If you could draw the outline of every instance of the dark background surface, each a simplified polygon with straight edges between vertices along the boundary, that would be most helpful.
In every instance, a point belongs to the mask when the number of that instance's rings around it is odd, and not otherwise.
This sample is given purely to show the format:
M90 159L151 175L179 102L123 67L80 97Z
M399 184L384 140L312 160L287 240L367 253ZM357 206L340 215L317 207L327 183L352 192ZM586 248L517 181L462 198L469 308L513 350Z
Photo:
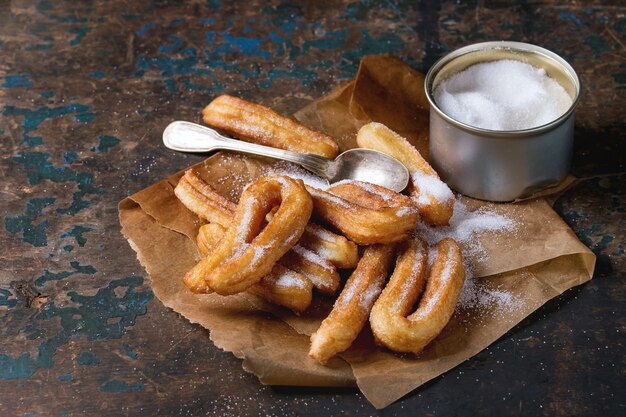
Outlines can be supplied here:
M626 414L625 286L626 270L625 240L626 180L625 168L626 7L617 2L535 2L335 1L286 3L254 1L50 1L0 1L0 411L2 416L149 415L432 415L617 416ZM569 61L579 74L584 88L578 111L573 172L582 181L559 198L554 207L598 257L595 279L552 300L488 349L380 412L375 410L357 390L266 387L242 370L240 361L210 344L206 330L188 323L153 297L146 274L119 230L117 201L203 158L170 152L161 145L160 133L173 119L199 121L199 112L214 96L225 91L291 113L355 75L362 54L392 53L424 72L443 54L470 43L499 39L526 41L551 49Z

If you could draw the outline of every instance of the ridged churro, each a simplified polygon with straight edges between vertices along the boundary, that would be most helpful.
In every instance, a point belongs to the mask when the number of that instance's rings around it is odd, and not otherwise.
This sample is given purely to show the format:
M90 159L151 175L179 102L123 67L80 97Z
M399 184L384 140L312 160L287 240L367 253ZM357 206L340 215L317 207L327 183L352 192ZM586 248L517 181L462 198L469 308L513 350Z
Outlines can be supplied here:
M219 224L224 227L228 227L233 219L236 205L219 194L192 170L187 170L179 182L174 191L179 200L190 210L197 214L201 218L210 222ZM358 260L358 249L355 243L340 235L331 232L313 223L308 223L299 242L301 246L314 252L330 262L338 268L354 268Z
M339 287L340 281L340 277L336 269L330 262L311 251L296 243L276 264L291 270L310 281L315 288L322 293L330 295L334 295ZM222 226L214 223L209 223L200 228L197 238L197 244L202 254L206 256L223 236L227 230Z
M202 113L204 122L227 132L243 140L251 142L304 154L315 154L329 158L335 158L339 152L339 148L335 140L328 136L308 128L289 118L283 116L264 106L246 101L242 99L226 95L222 95L215 99L203 109Z
M446 238L435 245L435 255L428 273L427 268L428 251L422 240L411 240L406 242L401 252L393 275L372 309L370 323L376 342L398 352L420 353L434 338L439 335L452 316L465 280L465 273L460 250L454 239ZM423 290L423 294L415 311L411 315L409 313Z
M223 295L232 294L243 291L259 281L264 276L270 273L274 265L300 239L312 211L312 201L302 182L286 177L263 177L250 184L243 192L232 222L222 240L209 256L203 259L185 275L183 281L193 292L202 293L213 291ZM279 206L272 220L263 227L267 213L275 206Z
M312 282L304 276L279 264L275 264L270 273L262 278L259 282L251 286L248 291L257 295L274 304L286 307L297 313L301 313L310 306L312 299ZM211 252L222 238L227 229L216 223L210 223L201 226L197 238L197 244L199 249L203 256L209 256Z
M334 355L347 349L357 337L368 319L372 307L384 285L394 252L394 245L373 245L366 248L355 270L346 283L341 293L335 303L331 312L323 321L320 327L311 337L311 344L309 355L320 363L324 364Z
M418 150L405 139L381 123L372 122L362 127L357 134L357 143L359 147L373 149L392 156L404 164L411 174L409 189L411 197L420 210L420 214L427 223L434 225L447 225L453 212L454 195L445 183L441 180L436 172L421 155Z
M376 185L355 181L346 181L332 186L325 191L306 186L313 199L315 215L320 217L338 229L350 239L359 244L365 245L396 242L404 239L416 228L420 213L408 197Z

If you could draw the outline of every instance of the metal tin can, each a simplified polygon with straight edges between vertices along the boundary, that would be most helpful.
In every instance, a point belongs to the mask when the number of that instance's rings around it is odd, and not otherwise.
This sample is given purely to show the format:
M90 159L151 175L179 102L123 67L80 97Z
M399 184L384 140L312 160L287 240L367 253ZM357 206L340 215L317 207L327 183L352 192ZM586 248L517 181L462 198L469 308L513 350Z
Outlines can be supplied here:
M574 120L574 111L580 95L580 82L573 68L563 58L548 50L531 44L516 42L496 41L474 44L461 48L441 58L429 71L425 79L426 95L430 103L430 158L434 167L445 182L462 194L479 199L500 202L510 201L529 196L536 192L556 185L564 179L569 170L573 144ZM569 109L559 118L541 126L525 130L499 131L477 128L458 121L445 114L437 105L434 99L434 91L442 81L474 64L504 59L520 61L543 69L567 91L573 102Z

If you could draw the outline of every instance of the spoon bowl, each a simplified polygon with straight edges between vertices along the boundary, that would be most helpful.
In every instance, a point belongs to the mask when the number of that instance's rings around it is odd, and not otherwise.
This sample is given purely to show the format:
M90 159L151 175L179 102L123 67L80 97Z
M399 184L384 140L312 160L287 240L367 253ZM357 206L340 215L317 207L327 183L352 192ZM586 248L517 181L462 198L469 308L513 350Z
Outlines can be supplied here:
M385 154L374 150L355 148L342 153L333 160L316 155L303 155L275 148L245 142L225 137L214 130L197 124L183 121L176 121L167 126L163 133L163 141L165 146L170 149L183 152L202 153L220 149L234 151L280 159L296 163L308 170L332 183L344 180L359 180L382 186L398 192L404 190L408 184L409 174L405 166L394 158Z

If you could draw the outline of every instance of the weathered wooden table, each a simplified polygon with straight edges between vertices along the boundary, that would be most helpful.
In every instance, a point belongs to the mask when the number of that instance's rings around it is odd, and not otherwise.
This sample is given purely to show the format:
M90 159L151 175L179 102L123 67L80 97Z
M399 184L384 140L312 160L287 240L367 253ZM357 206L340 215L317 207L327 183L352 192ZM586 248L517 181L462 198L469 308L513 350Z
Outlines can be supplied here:
M199 161L202 157L174 153L161 146L161 131L172 119L199 121L199 110L217 94L227 91L289 114L354 75L362 54L393 53L423 71L447 51L476 41L507 39L537 43L562 55L576 68L584 87L577 120L573 173L582 180L557 200L555 208L599 258L594 280L553 300L488 349L381 412L386 415L626 415L625 288L626 130L626 7L620 2L523 2L351 1L296 2L146 1L72 1L0 0L0 249L0 416L150 415L369 415L377 412L356 390L265 387L241 368L240 361L210 344L205 329L192 325L154 299L146 274L119 230L117 201L174 172Z

